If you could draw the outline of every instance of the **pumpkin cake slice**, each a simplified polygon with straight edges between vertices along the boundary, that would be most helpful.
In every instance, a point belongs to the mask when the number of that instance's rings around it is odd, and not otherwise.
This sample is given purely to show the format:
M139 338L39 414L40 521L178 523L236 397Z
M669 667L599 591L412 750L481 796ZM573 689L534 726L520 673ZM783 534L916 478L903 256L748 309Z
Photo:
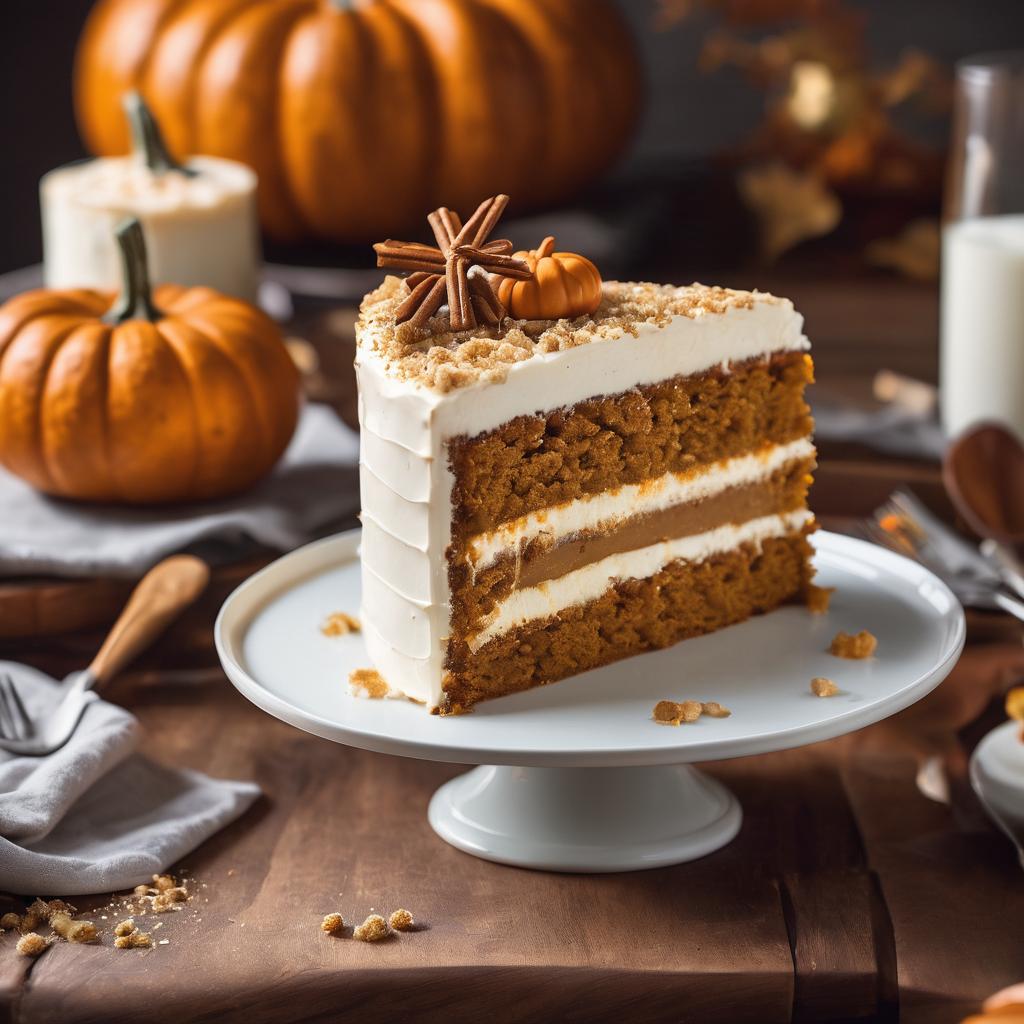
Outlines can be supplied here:
M718 629L808 595L812 573L808 536L815 524L805 502L816 458L804 390L813 372L801 318L788 300L762 293L707 287L604 281L583 257L554 251L547 239L538 251L511 254L507 243L487 241L505 197L495 197L465 223L444 208L431 215L437 247L390 241L377 248L382 265L412 270L409 278L390 277L364 299L357 328L356 366L360 392L363 604L360 617L370 657L390 685L443 714L466 710L476 702L552 682L603 664Z

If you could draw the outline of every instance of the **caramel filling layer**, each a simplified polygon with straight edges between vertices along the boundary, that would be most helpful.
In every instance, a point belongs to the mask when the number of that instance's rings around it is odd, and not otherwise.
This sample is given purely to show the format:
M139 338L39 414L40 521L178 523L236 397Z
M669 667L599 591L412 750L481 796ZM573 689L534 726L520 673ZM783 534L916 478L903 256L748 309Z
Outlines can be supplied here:
M615 529L576 536L546 548L536 543L530 545L521 561L516 588L531 587L612 555L639 549L666 540L703 533L727 524L737 523L798 508L803 502L798 496L780 501L779 488L770 481L731 488L695 503L674 506L642 516L628 519ZM787 492L786 484L806 476L813 470L813 460L802 460L783 468L782 492Z
M455 636L471 635L491 614L496 605L517 589L536 586L613 555L641 549L662 541L704 533L727 524L737 524L768 515L780 514L804 508L814 463L813 457L793 460L762 481L730 488L701 500L623 520L619 524L551 543L539 537L518 551L510 551L475 575L467 562L453 565L449 574L452 590L452 629Z

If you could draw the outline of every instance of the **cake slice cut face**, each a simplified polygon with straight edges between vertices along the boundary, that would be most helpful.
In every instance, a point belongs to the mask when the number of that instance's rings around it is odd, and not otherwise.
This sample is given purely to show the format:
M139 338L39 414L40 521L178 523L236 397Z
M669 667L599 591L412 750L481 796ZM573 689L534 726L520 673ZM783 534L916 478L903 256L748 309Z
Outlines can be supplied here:
M503 321L501 326L454 334L438 319L419 329L396 323L395 312L410 292L403 280L390 278L364 301L357 331L361 431L363 629L370 656L390 686L442 713L466 710L478 701L549 683L622 658L710 632L803 597L809 591L812 518L805 505L815 459L804 389L813 375L801 318L788 300L750 291L606 282L597 311L572 321Z

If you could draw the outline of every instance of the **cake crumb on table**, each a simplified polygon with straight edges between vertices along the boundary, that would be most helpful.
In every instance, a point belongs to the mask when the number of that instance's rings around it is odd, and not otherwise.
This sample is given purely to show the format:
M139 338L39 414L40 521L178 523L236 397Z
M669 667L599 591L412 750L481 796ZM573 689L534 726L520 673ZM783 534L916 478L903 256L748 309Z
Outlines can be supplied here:
M726 718L731 716L731 710L717 702L703 702L702 707L703 714L713 718Z
M381 940L388 936L389 932L388 924L380 914L370 914L364 922L353 930L353 937L360 941L372 942Z
M321 923L321 930L331 935L335 936L341 934L344 928L344 921L341 913L330 913L325 916Z
M391 691L389 686L377 670L373 669L360 668L352 671L349 676L349 683L354 695L373 699L382 699L387 697Z
M7 930L20 930L21 922L21 916L13 912L7 912L0 919L0 929Z
M321 632L327 637L337 637L361 631L361 625L358 619L345 612L334 612L328 616L321 627Z
M412 930L415 924L413 917L409 911L403 908L399 908L392 912L389 918L389 924L391 928L397 931L408 931Z
M63 938L72 943L91 943L97 939L98 933L95 924L90 921L75 921L65 911L58 911L50 917L50 924L53 930Z
M830 697L839 694L840 690L835 682L825 677L814 677L811 681L810 686L811 692L818 697Z
M808 584L805 595L806 608L813 614L825 614L829 609L830 603L835 587L823 587L813 584Z
M120 922L115 926L114 931L115 937L121 937L126 936L136 931L137 927L133 919L127 919Z
M145 948L151 948L152 944L151 935L134 929L127 934L116 937L114 941L115 948L122 949Z
M850 659L866 659L873 655L877 646L877 638L868 631L862 630L856 634L850 634L840 631L832 641L828 652L835 656Z
M46 950L48 943L46 939L34 932L29 932L21 937L16 944L16 949L19 954L30 957L36 957Z

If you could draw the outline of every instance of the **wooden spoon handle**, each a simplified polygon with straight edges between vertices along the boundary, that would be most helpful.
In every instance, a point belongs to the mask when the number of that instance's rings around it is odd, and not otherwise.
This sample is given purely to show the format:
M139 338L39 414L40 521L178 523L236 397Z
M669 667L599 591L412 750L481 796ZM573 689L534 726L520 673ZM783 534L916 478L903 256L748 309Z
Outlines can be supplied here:
M175 555L159 563L144 576L130 596L127 604L89 667L99 684L116 675L163 631L206 587L210 573L207 564L192 555Z

